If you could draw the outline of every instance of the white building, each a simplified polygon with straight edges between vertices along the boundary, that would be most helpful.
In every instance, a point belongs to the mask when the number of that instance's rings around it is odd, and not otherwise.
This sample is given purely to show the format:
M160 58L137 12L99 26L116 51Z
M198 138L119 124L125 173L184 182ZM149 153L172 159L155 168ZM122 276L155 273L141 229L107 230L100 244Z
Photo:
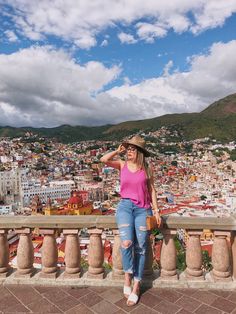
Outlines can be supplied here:
M13 161L13 157L11 156L2 155L1 157L0 155L0 159L1 163L8 163Z
M230 209L231 213L236 213L236 194L228 194L230 195L226 196L226 206Z
M9 171L0 171L0 197L5 203L10 204L15 204L19 202L20 200L20 192L21 178L24 172L20 169L13 169Z
M66 199L65 200L69 198L73 189L75 189L75 184L73 180L63 181L55 181L51 182L47 185L43 185L41 186L40 182L37 180L33 180L29 181L25 181L22 185L22 192L21 190L22 201L23 207L28 206L31 202L34 196L38 195L41 201L41 202L46 203L49 197L52 200L62 199Z
M12 205L0 205L0 215L8 215L14 212L13 211Z
M14 157L16 161L23 161L23 156L18 154L17 153Z

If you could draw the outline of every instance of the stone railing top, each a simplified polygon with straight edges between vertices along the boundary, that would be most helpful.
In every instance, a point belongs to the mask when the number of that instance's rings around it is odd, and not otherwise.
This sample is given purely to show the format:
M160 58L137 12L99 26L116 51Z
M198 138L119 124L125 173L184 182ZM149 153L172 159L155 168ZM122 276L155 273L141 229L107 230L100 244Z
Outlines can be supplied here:
M51 216L41 216L0 216L0 229L4 229L41 228L51 229L56 228L80 229L83 228L105 228L116 229L117 227L114 216L100 216L96 215L78 216L61 216L57 215ZM231 231L236 230L236 216L232 215L229 217L218 218L214 217L179 217L175 216L163 217L163 228L168 229L176 229L180 228L192 230L200 230L204 229L219 230L224 230Z
M27 228L59 228L71 228L75 229L88 228L117 228L114 216L100 216L96 215L76 216L65 216L61 215L45 216L34 215L30 216L0 216L0 229Z
M232 215L229 217L180 217L174 216L164 217L164 225L163 223L164 228L173 229L181 228L189 230L204 230L202 229L219 230L232 231L236 230L236 216Z

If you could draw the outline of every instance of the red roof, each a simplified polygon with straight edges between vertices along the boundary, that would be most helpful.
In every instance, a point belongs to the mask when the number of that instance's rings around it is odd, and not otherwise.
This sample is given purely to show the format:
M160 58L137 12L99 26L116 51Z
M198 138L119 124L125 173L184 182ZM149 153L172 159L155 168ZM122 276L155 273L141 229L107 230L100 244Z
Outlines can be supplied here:
M81 190L80 192L79 190L79 194L88 194L88 191Z
M161 209L160 211L161 215L172 214L170 213L175 213L180 209L177 207L171 207L173 208Z
M83 202L82 197L80 196L73 196L69 199L68 204L78 204L82 202Z

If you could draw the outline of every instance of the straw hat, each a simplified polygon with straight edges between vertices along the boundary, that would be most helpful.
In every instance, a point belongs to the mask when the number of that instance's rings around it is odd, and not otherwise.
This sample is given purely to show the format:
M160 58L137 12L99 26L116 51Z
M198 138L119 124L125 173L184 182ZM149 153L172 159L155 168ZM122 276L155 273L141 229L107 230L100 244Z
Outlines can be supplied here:
M150 155L150 154L145 148L146 143L144 139L143 139L139 136L135 135L137 136L135 136L128 140L122 143L122 144L126 149L128 146L129 145L134 145L138 147L143 152L145 157L149 157Z

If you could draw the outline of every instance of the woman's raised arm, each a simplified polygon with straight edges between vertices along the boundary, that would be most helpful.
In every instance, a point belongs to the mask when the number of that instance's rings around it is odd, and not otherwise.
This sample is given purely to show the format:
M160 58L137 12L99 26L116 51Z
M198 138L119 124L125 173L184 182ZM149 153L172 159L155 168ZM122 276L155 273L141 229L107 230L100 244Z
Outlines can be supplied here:
M125 147L121 145L114 151L106 153L105 155L100 158L100 161L104 163L109 166L119 170L121 169L121 164L123 164L123 161L121 159L115 160L113 160L114 157L125 151Z

